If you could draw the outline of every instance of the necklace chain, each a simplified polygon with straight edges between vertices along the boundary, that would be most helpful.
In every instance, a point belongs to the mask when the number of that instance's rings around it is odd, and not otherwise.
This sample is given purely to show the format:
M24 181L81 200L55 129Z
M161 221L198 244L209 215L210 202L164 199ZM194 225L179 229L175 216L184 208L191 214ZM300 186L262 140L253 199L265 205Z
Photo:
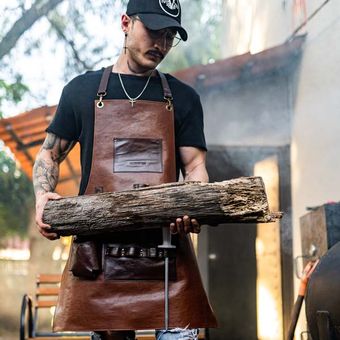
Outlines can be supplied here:
M135 97L134 98L129 95L124 85L122 80L121 75L122 74L118 73L118 78L119 76L120 83L125 94L129 100L130 104L131 103L132 108L133 107L135 102L139 99L146 89L148 85L152 75L152 72L151 72L148 78L144 87L140 93Z

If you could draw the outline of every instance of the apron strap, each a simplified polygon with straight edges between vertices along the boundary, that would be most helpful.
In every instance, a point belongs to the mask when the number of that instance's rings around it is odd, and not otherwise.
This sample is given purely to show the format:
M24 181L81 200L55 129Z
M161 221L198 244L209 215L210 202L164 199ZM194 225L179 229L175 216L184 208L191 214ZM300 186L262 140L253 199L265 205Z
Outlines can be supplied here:
M172 93L168 83L168 81L165 75L161 72L157 70L158 73L160 77L162 84L164 94L164 98L167 99L167 98L172 99Z
M97 96L99 96L104 97L106 94L109 79L112 72L113 65L110 66L106 68L105 69L102 76L98 91Z
M172 93L171 91L166 77L162 72L158 71L162 84L164 94L164 98L166 101L166 109L169 111L173 111L174 107L173 106L173 100Z

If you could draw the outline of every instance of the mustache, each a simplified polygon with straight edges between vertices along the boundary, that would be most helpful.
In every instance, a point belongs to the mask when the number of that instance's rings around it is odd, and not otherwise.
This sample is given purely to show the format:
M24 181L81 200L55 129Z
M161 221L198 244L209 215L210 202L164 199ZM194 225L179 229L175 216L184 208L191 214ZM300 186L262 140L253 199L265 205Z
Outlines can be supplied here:
M151 55L159 57L161 60L164 59L164 54L158 50L154 49L150 50L146 53L148 54L152 54Z

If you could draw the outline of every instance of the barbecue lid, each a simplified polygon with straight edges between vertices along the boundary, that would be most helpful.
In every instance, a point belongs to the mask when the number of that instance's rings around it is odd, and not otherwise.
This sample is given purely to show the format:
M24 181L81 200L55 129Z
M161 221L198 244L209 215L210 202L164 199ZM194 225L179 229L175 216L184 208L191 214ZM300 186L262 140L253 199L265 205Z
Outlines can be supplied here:
M338 242L322 257L318 265L309 280L305 301L306 305L306 313L308 326L313 340L321 340L325 339L334 340L340 340L340 242ZM325 332L327 333L329 329L329 336L325 337ZM329 327L327 325L329 322Z

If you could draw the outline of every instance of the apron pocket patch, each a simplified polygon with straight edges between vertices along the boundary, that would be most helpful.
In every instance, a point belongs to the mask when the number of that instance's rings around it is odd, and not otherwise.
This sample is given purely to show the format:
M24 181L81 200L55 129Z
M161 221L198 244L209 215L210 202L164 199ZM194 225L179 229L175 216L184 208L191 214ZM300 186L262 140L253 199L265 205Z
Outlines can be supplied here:
M115 138L113 141L113 149L114 147L113 156L113 172L125 172L129 173L138 172L148 172L161 173L163 172L162 151L162 139L133 138Z

